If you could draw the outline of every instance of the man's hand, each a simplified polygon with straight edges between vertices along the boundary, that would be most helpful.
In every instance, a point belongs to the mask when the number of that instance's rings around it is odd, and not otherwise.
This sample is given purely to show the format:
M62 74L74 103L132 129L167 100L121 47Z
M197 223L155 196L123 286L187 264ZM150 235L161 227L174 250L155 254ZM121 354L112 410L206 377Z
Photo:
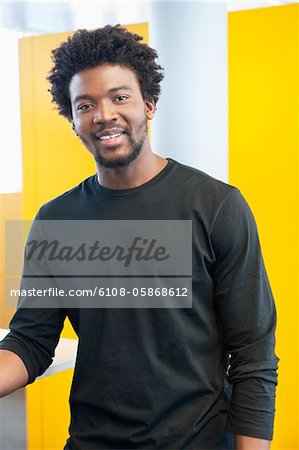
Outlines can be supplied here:
M235 438L235 450L269 450L271 442L267 440L260 439L247 436L240 435L236 435Z
M0 352L0 398L5 396L26 385L28 381L28 373L26 368L22 360L19 356L12 352L8 350L1 349Z

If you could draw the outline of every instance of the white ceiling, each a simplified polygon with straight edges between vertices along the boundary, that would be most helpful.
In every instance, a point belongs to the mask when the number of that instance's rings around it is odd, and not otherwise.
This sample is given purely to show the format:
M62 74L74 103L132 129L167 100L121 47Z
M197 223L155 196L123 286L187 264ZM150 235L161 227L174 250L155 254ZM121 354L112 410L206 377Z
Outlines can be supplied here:
M135 23L141 21L150 20L151 12L160 1L145 1L141 0L133 2L124 1L109 1L87 2L68 1L64 2L56 1L49 2L41 1L30 1L32 2L20 1L15 2L7 1L1 2L1 26L23 32L25 34L35 34L51 32L60 32L72 30L79 28L93 28L98 26L102 26L107 23ZM242 1L237 1L205 2L203 1L197 2L210 4L217 3L226 3L227 9L229 11L275 6L279 6L292 3L298 3L298 1ZM174 3L187 3L189 2L175 2ZM171 3L166 0L164 2Z

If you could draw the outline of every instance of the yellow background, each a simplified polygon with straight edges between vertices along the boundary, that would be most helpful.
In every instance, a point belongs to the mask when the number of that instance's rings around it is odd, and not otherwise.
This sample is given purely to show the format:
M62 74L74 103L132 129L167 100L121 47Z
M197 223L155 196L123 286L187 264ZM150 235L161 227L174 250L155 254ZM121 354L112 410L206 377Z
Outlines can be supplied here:
M299 4L234 12L230 13L228 22L229 36L229 179L230 183L238 186L252 208L258 225L265 262L276 301L278 317L277 340L277 354L280 358L279 369L279 382L277 394L275 433L272 449L294 450L299 448L298 431L299 380L298 365L298 232L298 89L299 85L298 68L299 57L298 52Z

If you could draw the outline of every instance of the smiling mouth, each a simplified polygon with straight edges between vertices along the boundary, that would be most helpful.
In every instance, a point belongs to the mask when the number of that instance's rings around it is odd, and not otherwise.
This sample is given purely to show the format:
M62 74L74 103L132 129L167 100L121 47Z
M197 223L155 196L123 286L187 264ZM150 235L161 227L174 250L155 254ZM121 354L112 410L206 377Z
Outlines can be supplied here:
M104 142L107 142L112 141L119 138L124 134L126 134L124 130L120 129L112 129L110 130L106 129L108 130L103 130L103 131L96 134L95 136L98 141L106 143Z
M122 144L123 138L126 134L124 131L116 131L108 134L104 134L101 136L100 134L96 136L97 141L100 142L100 143L103 148L110 149L117 147Z
M97 139L100 141L107 141L111 140L110 141L115 139L119 137L123 134L125 133L110 133L112 134L102 136Z

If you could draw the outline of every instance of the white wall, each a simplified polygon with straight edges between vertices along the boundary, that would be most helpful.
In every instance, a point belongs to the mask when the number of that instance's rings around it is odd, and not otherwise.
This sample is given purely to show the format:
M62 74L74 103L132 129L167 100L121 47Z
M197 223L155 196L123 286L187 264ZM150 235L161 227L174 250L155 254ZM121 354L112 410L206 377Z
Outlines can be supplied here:
M170 156L186 164L199 168L220 179L227 180L228 153L227 132L227 16L225 3L205 3L194 2L160 3L153 4L152 20L150 30L151 44L158 50L160 63L165 69L165 79L162 83L162 94L158 106L156 121L153 125L153 145L157 152L163 155Z
M6 28L0 28L0 44L2 67L0 71L0 97L1 101L0 116L0 193L12 193L21 192L22 188L22 167L21 144L20 108L19 93L19 76L18 53L18 39L21 35L17 32Z

